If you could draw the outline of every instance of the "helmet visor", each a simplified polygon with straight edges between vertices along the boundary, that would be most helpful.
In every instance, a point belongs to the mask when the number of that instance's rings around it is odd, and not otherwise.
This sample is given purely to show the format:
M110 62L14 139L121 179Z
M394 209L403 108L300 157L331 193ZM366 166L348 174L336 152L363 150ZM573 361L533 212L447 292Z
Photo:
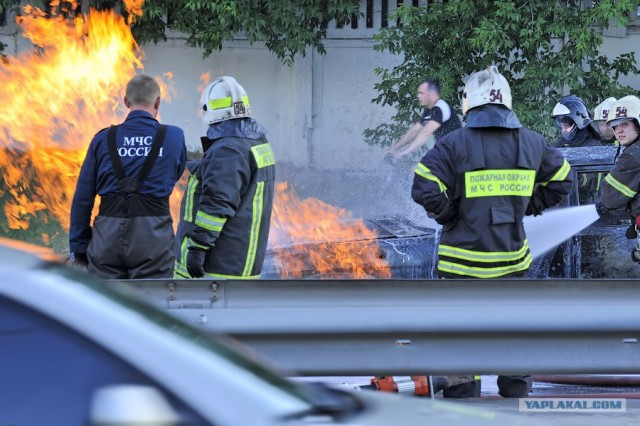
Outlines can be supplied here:
M607 125L612 128L620 124L633 120L633 118L631 117L624 117L622 118L614 119L607 122Z
M572 127L575 123L572 119L566 116L557 116L559 117L555 117L556 124L562 129L567 128L567 129Z

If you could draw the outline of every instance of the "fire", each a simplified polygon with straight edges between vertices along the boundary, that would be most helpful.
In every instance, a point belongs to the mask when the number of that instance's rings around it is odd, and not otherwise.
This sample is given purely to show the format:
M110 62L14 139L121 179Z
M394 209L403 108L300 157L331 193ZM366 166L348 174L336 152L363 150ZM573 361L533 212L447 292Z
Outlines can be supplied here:
M51 2L51 14L48 18L43 11L30 5L24 6L22 15L16 19L23 31L22 35L34 44L34 48L15 57L10 57L0 69L0 80L3 89L0 94L0 168L5 184L0 193L8 228L25 230L37 223L51 219L57 221L65 232L69 227L69 212L78 174L92 136L103 127L123 121L127 112L122 104L122 97L128 81L142 66L143 53L138 47L124 18L110 10L100 11L91 9L89 14L68 18L69 10L76 10L76 2ZM131 0L126 5L130 20L141 13L142 0ZM161 84L164 97L168 96L168 87ZM42 239L45 244L50 240L49 236Z
M300 200L293 189L286 182L277 184L271 227L270 242L280 264L280 275L287 278L298 278L311 271L318 274L323 278L391 278L390 266L382 259L376 240L377 234L368 228L361 219L353 219L347 210L334 207L314 198Z

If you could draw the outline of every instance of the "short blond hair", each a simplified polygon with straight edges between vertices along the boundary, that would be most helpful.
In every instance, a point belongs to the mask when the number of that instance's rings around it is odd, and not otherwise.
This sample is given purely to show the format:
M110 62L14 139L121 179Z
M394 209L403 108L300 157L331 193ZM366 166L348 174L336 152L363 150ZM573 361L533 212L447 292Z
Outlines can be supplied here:
M128 82L125 95L128 101L132 104L152 105L160 95L160 87L156 80L147 75L141 74L135 76Z

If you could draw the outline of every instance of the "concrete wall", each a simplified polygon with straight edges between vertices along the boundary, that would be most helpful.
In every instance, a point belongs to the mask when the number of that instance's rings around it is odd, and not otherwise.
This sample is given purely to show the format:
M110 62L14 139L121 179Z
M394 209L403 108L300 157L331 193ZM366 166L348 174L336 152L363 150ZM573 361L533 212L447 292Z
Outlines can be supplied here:
M248 91L254 117L268 129L268 135L278 159L301 167L310 166L326 169L356 168L369 169L380 159L381 148L372 148L363 141L363 130L390 119L394 111L370 102L376 94L373 88L378 79L373 72L375 66L392 66L398 58L374 52L371 40L327 40L325 56L310 49L305 57L299 57L291 67L280 63L275 56L257 45L251 46L245 41L234 41L204 60L199 49L185 47L181 39L173 39L164 44L143 46L145 53L145 73L160 75L169 71L173 73L173 87L175 94L170 103L165 103L161 110L163 121L180 125L186 130L190 148L195 149L203 130L197 114L199 96L200 76L209 71L211 80L222 75L233 75Z

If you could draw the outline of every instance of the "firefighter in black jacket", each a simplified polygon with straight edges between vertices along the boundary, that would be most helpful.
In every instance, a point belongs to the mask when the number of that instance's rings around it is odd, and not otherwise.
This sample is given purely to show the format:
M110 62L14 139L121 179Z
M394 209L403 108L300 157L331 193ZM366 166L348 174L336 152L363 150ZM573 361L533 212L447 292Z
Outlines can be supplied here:
M637 96L629 95L618 100L613 104L606 123L614 129L615 136L619 142L619 154L616 159L614 168L604 179L601 198L597 204L598 211L601 216L608 214L611 210L625 208L631 216L632 224L627 233L627 238L635 240L638 236L638 225L640 221L640 157L640 108L640 100ZM640 263L640 241L632 251L632 259Z
M175 272L176 278L258 278L261 272L266 251L274 193L275 175L275 162L272 149L265 136L267 131L252 118L248 97L243 87L232 77L225 76L217 79L203 91L200 103L204 124L208 126L207 135L202 138L204 156L201 161L187 165L191 174L182 202L180 221L177 233L177 246Z
M445 136L422 159L416 168L412 192L413 199L425 208L428 214L443 226L438 249L438 276L444 278L489 278L522 276L530 267L532 260L522 221L525 215L539 215L544 209L557 205L572 189L572 176L570 165L558 150L548 145L542 135L523 127L513 111L510 86L494 65L484 70L473 74L465 85L462 104L463 113L466 117L466 126ZM498 383L500 394L506 397L521 397L528 394L531 384L530 376L499 376ZM461 397L478 395L480 389L470 389L466 395L464 391L451 396Z

